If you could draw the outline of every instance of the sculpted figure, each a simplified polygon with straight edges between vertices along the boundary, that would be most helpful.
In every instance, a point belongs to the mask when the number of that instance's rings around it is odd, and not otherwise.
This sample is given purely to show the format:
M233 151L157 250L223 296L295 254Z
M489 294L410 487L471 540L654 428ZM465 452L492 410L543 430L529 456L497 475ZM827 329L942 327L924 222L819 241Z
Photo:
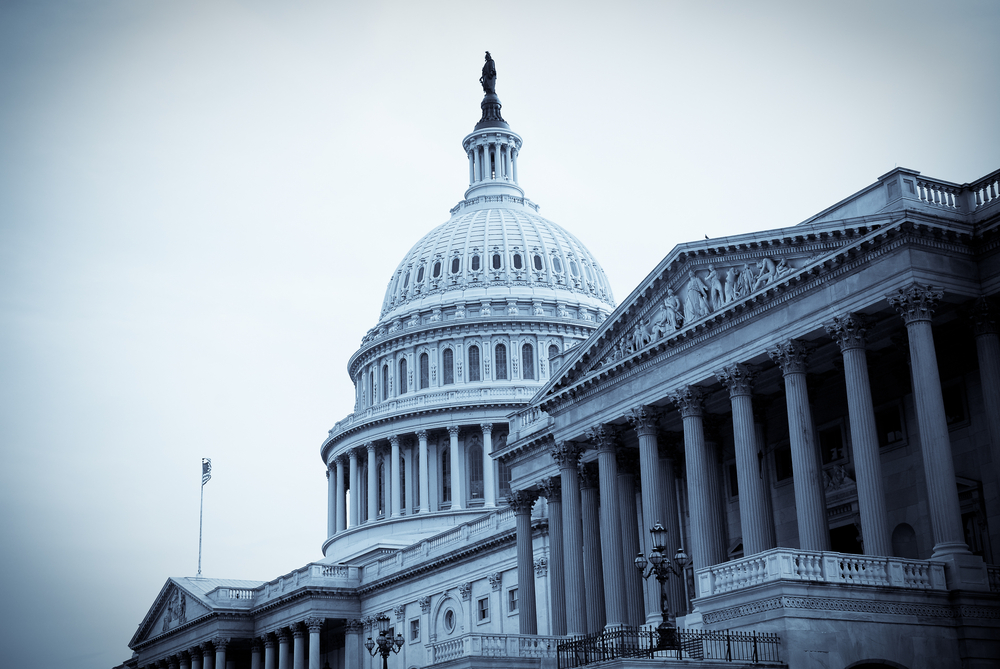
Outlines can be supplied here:
M685 320L690 321L704 316L709 313L708 296L708 288L702 280L696 276L693 270L689 270L689 281L687 287L687 298L685 306Z
M495 87L496 75L495 63L488 50L485 55L485 63L482 70L482 74L480 81L486 94L495 94Z
M759 273L754 284L754 290L770 284L774 280L776 267L774 262L772 259L765 257L759 261L758 265L759 269Z
M787 263L786 259L782 258L778 263L775 269L775 279L779 279L790 273L792 269Z
M673 293L672 289L668 288L666 297L664 303L664 308L666 311L666 322L669 327L668 333L676 330L681 326L683 318L681 311L682 307L680 299Z
M733 301L737 298L737 289L738 273L735 267L731 267L727 273L725 287L725 302L729 303Z
M709 291L709 298L710 306L712 311L718 310L724 303L724 292L722 282L719 277L718 273L711 264L708 266L709 272L707 280Z
M736 291L737 297L744 297L754 291L754 274L748 263L745 263L743 268L740 272Z

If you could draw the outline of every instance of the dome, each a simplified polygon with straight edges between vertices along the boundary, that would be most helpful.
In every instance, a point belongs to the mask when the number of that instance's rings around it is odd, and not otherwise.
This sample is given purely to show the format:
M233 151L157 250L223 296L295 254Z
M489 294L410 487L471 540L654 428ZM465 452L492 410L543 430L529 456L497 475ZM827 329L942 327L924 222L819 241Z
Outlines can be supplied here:
M594 310L599 316L610 312L614 307L612 292L604 271L590 252L578 239L561 227L536 213L538 207L520 197L492 196L510 201L508 208L488 202L463 202L453 210L451 219L433 229L415 244L396 268L389 281L381 313L381 321L391 321L415 311L462 306L478 310L481 304L504 303L511 299L528 303L564 304L566 308Z

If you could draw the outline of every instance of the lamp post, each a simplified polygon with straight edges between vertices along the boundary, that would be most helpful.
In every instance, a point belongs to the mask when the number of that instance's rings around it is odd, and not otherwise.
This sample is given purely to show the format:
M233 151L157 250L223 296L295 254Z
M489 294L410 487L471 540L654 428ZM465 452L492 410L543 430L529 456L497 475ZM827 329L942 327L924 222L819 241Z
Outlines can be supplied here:
M388 624L391 620L386 616L382 615L375 619L379 629L378 637L374 641L370 635L364 645L373 658L380 654L383 659L383 669L388 669L388 659L390 652L395 653L399 652L404 643L403 637L401 633L397 633L394 639L389 636Z
M660 587L660 602L662 621L657 628L659 635L659 648L675 646L675 627L669 623L669 604L665 591L665 586L671 575L680 577L688 561L688 557L682 547L678 547L672 563L666 551L667 531L658 521L649 531L651 535L653 548L648 559L640 552L634 561L634 565L640 572L645 580L654 575ZM648 564L649 570L645 571Z

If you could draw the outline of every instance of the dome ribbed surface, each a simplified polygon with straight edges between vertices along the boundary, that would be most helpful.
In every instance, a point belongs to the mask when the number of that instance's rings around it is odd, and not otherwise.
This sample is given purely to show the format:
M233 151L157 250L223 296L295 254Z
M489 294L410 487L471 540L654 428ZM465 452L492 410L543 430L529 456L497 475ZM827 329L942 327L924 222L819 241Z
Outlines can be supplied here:
M481 300L511 298L559 301L609 312L614 306L613 296L603 269L590 252L578 239L558 225L532 212L526 207L511 208L497 207L460 212L428 233L413 246L391 276L383 304L380 320L387 321L415 310L455 304L460 301L477 302Z

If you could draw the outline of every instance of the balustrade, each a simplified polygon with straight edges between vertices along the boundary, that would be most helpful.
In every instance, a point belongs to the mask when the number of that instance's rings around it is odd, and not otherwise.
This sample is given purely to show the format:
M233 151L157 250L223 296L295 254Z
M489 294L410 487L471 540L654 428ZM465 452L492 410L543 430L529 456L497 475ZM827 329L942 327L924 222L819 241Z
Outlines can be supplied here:
M1000 170L997 171L971 184L969 188L974 197L973 208L977 209L988 204L995 202L1000 196Z
M436 643L431 645L431 656L434 663L449 661L465 657L531 658L544 659L557 657L557 648L559 643L565 641L565 637L508 634L482 634L470 633L456 638Z

